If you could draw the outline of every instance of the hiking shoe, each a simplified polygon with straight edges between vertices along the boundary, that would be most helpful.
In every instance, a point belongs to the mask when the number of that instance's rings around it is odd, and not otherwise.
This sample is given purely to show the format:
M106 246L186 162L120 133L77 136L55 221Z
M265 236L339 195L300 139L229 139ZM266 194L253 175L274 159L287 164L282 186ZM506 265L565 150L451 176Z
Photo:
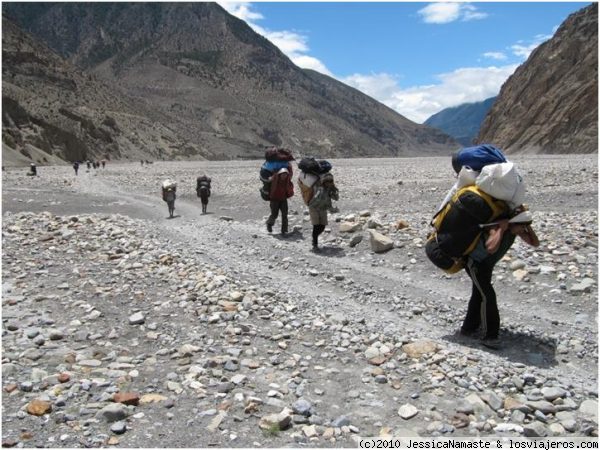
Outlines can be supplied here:
M502 344L499 338L483 338L481 341L482 345L488 348L495 350L499 350L502 348Z
M266 226L267 228L267 230L270 234L273 230L272 225L268 224Z
M321 249L317 246L319 245L313 245L311 251L315 253L320 253L321 251Z
M478 329L470 330L466 329L461 327L458 331L458 334L462 336L468 337L472 337L476 335L478 333Z

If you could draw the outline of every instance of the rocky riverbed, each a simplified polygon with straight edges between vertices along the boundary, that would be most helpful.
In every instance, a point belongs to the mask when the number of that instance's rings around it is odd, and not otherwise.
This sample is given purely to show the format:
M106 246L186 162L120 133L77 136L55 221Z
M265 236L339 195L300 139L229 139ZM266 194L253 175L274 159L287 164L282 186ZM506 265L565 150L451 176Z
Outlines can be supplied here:
M448 158L332 161L341 199L323 237L323 253L310 253L310 223L298 195L290 203L290 236L269 235L263 225L269 205L259 199L258 161L157 163L144 167L134 164L108 164L106 168L75 175L69 167L40 167L38 178L26 177L23 169L3 172L2 274L3 361L2 439L4 447L207 447L350 446L361 436L597 436L598 355L597 260L597 165L596 156L516 158L529 185L529 201L542 245L535 250L517 241L494 272L502 322L502 350L489 350L474 339L456 337L468 301L470 283L465 274L446 276L429 263L423 251L430 217L453 181ZM194 190L196 177L204 171L214 179L209 214L202 215ZM162 179L178 180L177 218L170 220L159 194ZM394 247L380 254L372 250L383 244Z

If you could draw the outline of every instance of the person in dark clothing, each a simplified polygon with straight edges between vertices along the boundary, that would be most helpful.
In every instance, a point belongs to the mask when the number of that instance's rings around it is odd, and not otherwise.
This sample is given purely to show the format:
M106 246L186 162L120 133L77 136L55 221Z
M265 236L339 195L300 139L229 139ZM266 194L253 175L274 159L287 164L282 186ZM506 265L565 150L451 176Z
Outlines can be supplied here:
M167 203L169 214L169 218L174 218L175 203L176 197L176 183L166 179L162 186L162 196L163 200Z
M205 214L207 213L207 207L210 195L211 195L211 178L207 177L205 173L203 175L197 178L197 185L196 189L198 197L200 197L202 206L202 213Z
M500 317L497 304L496 294L492 284L492 278L494 267L504 256L514 243L516 236L520 237L528 244L535 247L539 246L539 240L529 223L510 223L507 218L498 222L496 226L485 233L485 248L487 256L480 258L475 255L480 252L476 250L468 259L465 269L472 281L471 297L468 306L467 313L461 328L461 334L471 336L481 328L484 334L482 344L495 349L500 347L499 337L500 323Z
M78 175L79 163L80 162L76 161L73 164L73 168L75 172L76 177Z
M270 201L270 209L271 213L266 223L268 232L272 232L274 223L281 212L281 234L284 235L288 232L288 198L292 197L294 193L293 189L292 178L293 171L290 163L288 163L287 168L282 168L273 174L270 180L271 184L269 197Z
M31 163L30 166L30 173L29 171L28 175L33 176L37 176L37 168L35 164L33 163Z
M86 162L87 169L89 170L91 167L91 163L88 159Z
M514 243L515 236L520 236L528 245L539 246L539 241L531 226L532 217L523 204L525 189L522 177L517 173L512 162L488 164L472 179L464 178L471 169L463 167L453 158L453 166L459 177L459 181L447 196L432 221L435 230L430 236L425 248L428 257L437 266L449 273L455 273L464 268L471 280L471 294L466 315L459 333L468 337L482 332L482 345L495 349L500 348L499 334L500 328L500 318L495 291L492 282L494 268Z

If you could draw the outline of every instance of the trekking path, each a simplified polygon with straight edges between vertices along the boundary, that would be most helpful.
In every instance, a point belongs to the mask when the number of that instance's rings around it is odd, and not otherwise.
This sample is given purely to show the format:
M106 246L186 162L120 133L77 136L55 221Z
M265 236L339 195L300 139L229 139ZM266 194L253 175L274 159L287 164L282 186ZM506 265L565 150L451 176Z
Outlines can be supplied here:
M297 196L291 203L290 228L296 230L284 239L276 233L267 234L264 224L269 204L259 200L256 163L165 163L141 170L133 165L110 166L103 172L81 173L77 179L65 168L44 168L39 180L30 181L10 172L4 176L3 211L49 211L62 216L117 213L137 220L124 225L157 242L157 250L189 265L219 269L241 290L260 294L260 307L269 309L251 322L260 333L253 340L272 358L282 351L310 361L310 372L304 374L311 391L271 388L277 400L264 405L258 416L279 410L306 396L319 413L295 418L292 431L270 433L268 446L307 441L319 446L343 442L355 435L377 435L387 426L395 435L448 433L472 435L502 430L508 433L592 433L598 428L588 410L596 397L597 369L597 262L597 187L584 176L563 188L565 192L547 192L548 174L561 169L561 160L550 159L543 174L531 178L536 206L548 213L534 213L536 227L548 248L534 252L519 243L509 252L510 259L497 265L496 284L506 346L498 352L483 348L477 341L454 337L465 311L471 284L465 276L445 277L426 260L422 246L431 212L444 195L448 180L434 173L438 159L411 179L411 171L422 165L414 160L403 160L385 180L374 178L380 162L333 162L341 195L339 220L388 230L398 247L380 256L370 252L368 232L340 233L333 214L321 254L310 253L310 227ZM247 439L236 428L236 419L215 426L229 433L209 433L210 442L224 446L250 446L264 438L255 422L240 421ZM145 436L135 427L121 438L121 444L133 446L199 445L176 437L177 426L169 437ZM194 318L170 312L175 305L155 304L169 319L173 342L195 336ZM194 194L195 178L205 168L213 180L213 193L207 215L200 214L200 203ZM166 204L159 199L160 182L168 177L178 180L177 218L168 220ZM224 337L217 333L228 322L210 315L200 327L217 342ZM138 291L163 292L165 285L144 276L133 283ZM198 416L198 405L177 395L178 416ZM573 195L584 206L574 213L559 207L572 190L587 196ZM512 412L505 403L509 394L530 405ZM411 226L398 231L387 224L404 219ZM365 236L356 247L347 246L350 238L358 233ZM560 239L559 229L573 223L568 239ZM190 288L185 284L174 285L171 295ZM357 188L355 179L367 179L372 184ZM268 343L272 338L281 343L276 352ZM396 410L409 402L412 406L403 408L401 419ZM420 412L415 416L406 412L414 406ZM166 366L162 376L173 378ZM212 413L200 417L218 420ZM106 277L121 277L112 271Z

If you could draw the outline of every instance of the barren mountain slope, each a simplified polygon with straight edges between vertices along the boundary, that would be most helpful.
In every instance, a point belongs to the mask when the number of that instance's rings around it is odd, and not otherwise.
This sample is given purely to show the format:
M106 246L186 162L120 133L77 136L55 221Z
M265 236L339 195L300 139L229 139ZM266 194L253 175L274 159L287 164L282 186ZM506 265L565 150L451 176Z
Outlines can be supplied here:
M598 7L595 3L571 15L561 26L554 37L536 49L522 66L505 82L495 103L483 123L478 138L478 142L493 142L510 152L545 153L592 153L598 150Z
M3 125L3 164L12 165L35 161L39 163L59 163L65 161L106 158L110 159L135 158L147 156L147 148L160 148L166 153L183 144L173 132L161 125L161 115L153 113L140 102L116 93L93 75L81 71L35 39L20 30L15 24L3 17L3 81L2 85Z
M454 140L441 132L412 122L365 95L329 77L297 67L271 43L257 34L246 24L230 15L215 3L119 3L37 4L33 9L18 3L4 4L4 10L27 29L83 69L91 71L130 94L143 99L169 117L166 123L176 133L212 152L211 158L258 157L264 145L285 145L297 152L337 156L402 156L446 153L458 146Z

